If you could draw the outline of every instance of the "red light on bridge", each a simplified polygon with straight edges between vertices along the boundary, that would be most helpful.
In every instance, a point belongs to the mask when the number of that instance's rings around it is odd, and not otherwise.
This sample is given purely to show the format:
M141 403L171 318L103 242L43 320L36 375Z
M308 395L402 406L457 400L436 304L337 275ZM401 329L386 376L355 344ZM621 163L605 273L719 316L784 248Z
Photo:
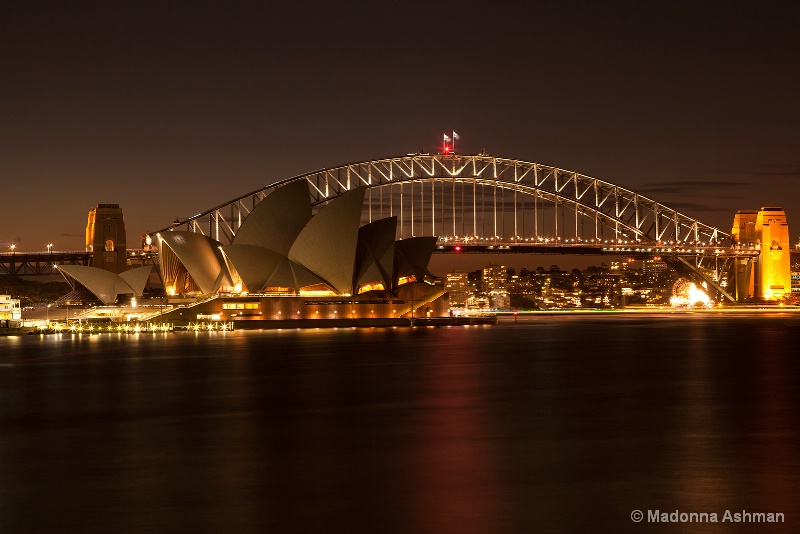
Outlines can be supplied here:
M443 153L447 154L451 152L451 147L448 145L444 145L443 149L442 150Z
M461 246L455 246L454 248L455 252L461 252L462 249Z

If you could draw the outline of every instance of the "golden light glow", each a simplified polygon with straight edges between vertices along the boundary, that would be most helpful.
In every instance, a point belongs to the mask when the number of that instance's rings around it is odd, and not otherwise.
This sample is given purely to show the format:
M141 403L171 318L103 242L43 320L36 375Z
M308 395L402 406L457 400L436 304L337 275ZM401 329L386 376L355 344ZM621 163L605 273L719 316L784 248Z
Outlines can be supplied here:
M255 310L259 309L259 302L223 302L223 310Z
M370 291L377 290L383 290L386 288L382 282L370 282L359 287L356 294L359 294Z
M694 284L684 279L680 279L675 285L673 289L674 293L670 300L670 303L673 307L684 308L713 307L713 302L705 292Z
M336 292L324 284L317 284L313 285L307 286L300 288L299 296L310 296L314 297L329 296L336 296Z
M268 286L263 289L260 293L267 295L294 295L295 293L294 288L285 287L277 286Z

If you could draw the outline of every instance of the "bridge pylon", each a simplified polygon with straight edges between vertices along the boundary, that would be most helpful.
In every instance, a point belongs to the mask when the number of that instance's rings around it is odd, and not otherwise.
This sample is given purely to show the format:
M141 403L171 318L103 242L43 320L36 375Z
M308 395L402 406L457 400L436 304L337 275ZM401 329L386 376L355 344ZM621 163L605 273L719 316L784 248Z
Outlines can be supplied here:
M780 299L791 292L791 278L789 230L784 210L780 207L763 207L758 210L740 210L734 217L732 232L735 246L755 247L759 253L755 258L737 260L735 266L735 286L737 300L755 299L768 301Z

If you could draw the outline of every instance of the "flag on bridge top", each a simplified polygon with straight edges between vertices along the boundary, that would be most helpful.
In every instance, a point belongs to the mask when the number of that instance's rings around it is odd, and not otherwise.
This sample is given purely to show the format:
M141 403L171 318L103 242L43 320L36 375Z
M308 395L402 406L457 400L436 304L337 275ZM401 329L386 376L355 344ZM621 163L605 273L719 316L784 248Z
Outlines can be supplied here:
M455 140L459 140L461 139L459 135L454 131L453 132L453 139Z
M451 142L451 138L445 134L443 134L443 140L445 144Z

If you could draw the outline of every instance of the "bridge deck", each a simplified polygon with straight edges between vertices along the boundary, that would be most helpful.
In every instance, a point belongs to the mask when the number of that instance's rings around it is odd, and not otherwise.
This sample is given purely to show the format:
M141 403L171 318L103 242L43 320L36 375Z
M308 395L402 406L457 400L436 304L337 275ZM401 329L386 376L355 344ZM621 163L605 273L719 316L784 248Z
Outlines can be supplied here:
M657 246L598 243L543 243L497 242L481 244L466 242L440 241L434 252L445 254L527 254L572 255L602 255L625 256L641 259L654 258L660 256L695 256L726 258L752 258L758 255L759 251L752 248L726 248L702 246ZM92 252L84 251L54 251L52 252L30 252L0 253L0 275L29 276L51 275L57 273L56 265L91 265ZM131 265L143 265L156 263L158 256L157 251L129 250L127 254Z
M38 276L58 274L56 266L61 265L81 265L86 266L90 265L93 252L87 251L54 251L50 252L10 252L0 253L0 275L27 276ZM131 264L143 265L157 262L157 252L138 250L127 250L127 258Z
M502 243L484 244L447 242L438 244L434 252L439 253L453 253L534 254L589 255L609 255L634 257L638 259L654 258L660 256L697 256L727 258L752 258L758 255L759 251L753 248L740 248L699 246L683 245L677 246L617 245L602 243Z

